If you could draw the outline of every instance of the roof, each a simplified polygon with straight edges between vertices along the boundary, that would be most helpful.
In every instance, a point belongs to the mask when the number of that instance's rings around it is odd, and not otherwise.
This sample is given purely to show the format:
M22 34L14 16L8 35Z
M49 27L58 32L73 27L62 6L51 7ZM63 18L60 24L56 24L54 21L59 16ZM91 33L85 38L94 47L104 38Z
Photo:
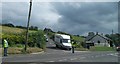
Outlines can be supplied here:
M102 35L98 34L97 34L93 36L89 36L85 38L87 39L84 40L89 41L93 38L98 35L99 36L107 40L112 40Z
M64 39L70 39L70 36L69 35L59 34L55 34L55 35L63 38Z

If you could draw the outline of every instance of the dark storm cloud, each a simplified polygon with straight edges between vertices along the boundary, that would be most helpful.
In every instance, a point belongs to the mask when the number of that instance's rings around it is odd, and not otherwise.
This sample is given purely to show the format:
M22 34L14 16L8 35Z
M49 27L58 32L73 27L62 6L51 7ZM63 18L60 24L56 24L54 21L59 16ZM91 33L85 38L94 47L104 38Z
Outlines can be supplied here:
M64 2L45 3L41 3L37 2L38 3L33 3L32 9L32 13L31 18L30 25L34 25L40 27L38 28L44 29L46 27L53 29L55 31L62 31L67 32L73 34L82 34L82 35L89 32L89 31L93 31L96 32L96 31L104 33L110 33L110 32L113 28L117 33L117 18L118 14L117 5L117 1L116 3L114 2L68 2L64 3ZM29 5L28 3L3 3L2 10L2 22L5 23L12 23L16 25L22 25L26 26L27 21L27 17L28 13Z
M118 20L117 19L118 10L117 9L117 3L106 3L102 2L104 3L97 2L99 3L95 2L93 3L71 3L73 4L69 3L52 3L59 14L63 16L62 17L59 21L60 21L62 25L63 23L65 28L66 26L66 30L68 28L73 30L73 31L76 31L77 30L78 31L73 33L78 33L82 31L95 31L104 32L108 32L113 29L117 29L117 28L114 24L112 25L111 24L108 26L105 25L108 24L112 22L115 23L117 23ZM79 5L78 7L76 6L75 8L75 4ZM81 28L81 26L84 26L82 25L86 25L86 28L85 26ZM110 27L110 25L113 26L113 28ZM109 29L105 27L109 27L111 29ZM75 30L74 29L75 26L76 28L76 30Z
M29 4L25 3L20 2L22 3L14 2L8 2L10 3L6 2L8 3L2 3L2 23L12 23L16 25L20 25L25 26L27 22L27 17L28 13L27 15L28 11L28 5Z

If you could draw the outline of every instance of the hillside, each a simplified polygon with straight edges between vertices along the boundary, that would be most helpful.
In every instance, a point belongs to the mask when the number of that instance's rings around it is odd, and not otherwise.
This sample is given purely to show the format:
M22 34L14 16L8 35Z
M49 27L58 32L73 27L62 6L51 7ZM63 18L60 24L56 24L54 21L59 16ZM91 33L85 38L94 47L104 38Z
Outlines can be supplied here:
M22 32L26 30L24 29L16 28L12 27L2 26L0 26L1 29L2 27L2 33L4 33L9 34L7 33L11 34L9 33L13 34L14 32L14 34L18 33L22 33Z
M84 38L80 36L79 37L77 36L72 35L72 39L79 42L84 42L85 38Z
M24 30L26 29L17 28L13 27L1 26L0 25L0 29L2 29L2 33L11 34L9 33L14 34L18 34L26 31ZM36 32L34 30L30 30L30 32Z

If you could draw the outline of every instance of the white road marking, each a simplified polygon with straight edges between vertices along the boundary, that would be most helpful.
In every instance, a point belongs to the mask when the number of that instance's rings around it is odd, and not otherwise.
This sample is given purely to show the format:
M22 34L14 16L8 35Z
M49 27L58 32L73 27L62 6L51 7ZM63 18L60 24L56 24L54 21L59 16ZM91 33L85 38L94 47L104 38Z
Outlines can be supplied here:
M80 57L80 59L83 59L87 57L85 57Z
M110 55L112 54L108 54L106 55Z
M78 58L71 58L73 59L69 59L72 60L76 60Z
M119 56L116 54L109 54L113 56Z
M50 62L56 62L54 61L47 61Z
M111 54L107 54L105 55L117 56L118 56L118 53L109 53Z
M30 54L40 54L44 52L43 50L42 52L32 53Z
M64 61L62 60L57 60L60 61Z
M31 64L37 64L35 63L28 63Z
M91 52L89 51L74 51L79 53L80 52ZM71 52L71 50L69 51L64 50L64 52Z
M106 55L102 55L100 56L104 56Z
M63 59L65 61L68 59Z
M94 56L90 56L93 58L94 58Z
M100 57L98 55L94 57Z

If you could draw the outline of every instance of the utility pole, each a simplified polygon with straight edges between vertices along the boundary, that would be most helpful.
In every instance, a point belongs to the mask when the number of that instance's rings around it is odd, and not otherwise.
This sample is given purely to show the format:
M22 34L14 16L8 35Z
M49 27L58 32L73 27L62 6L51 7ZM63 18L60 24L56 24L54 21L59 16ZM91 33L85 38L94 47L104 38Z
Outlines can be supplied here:
M30 0L30 5L28 17L27 27L26 36L25 48L25 52L27 50L27 46L29 34L29 25L31 13L32 5L32 0Z
M113 28L112 30L112 36L113 34Z
M112 39L111 47L115 46L114 45L113 33L114 32L112 28L111 40Z

